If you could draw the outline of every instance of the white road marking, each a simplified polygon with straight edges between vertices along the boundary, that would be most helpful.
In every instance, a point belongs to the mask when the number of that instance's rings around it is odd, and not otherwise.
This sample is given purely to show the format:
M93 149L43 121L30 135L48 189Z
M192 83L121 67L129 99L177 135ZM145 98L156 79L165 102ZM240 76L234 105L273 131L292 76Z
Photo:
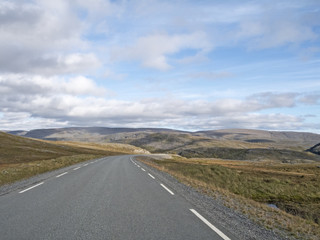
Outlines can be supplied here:
M61 174L56 176L56 178L58 178L68 173L69 172L65 172Z
M23 193L34 188L43 184L45 182L40 182L42 183L39 183L26 189L19 192L19 193Z
M155 179L155 177L149 173L148 174L151 178Z
M174 193L164 185L163 184L159 184L172 195L174 195Z
M136 166L140 168L140 166L138 165Z
M200 219L208 226L219 235L222 239L227 240L232 240L228 237L222 232L208 221L195 210L194 209L190 209L191 212L193 213Z
M81 168L79 167L75 168L72 170L77 170Z
M89 164L85 164L82 166L87 166Z
M147 171L145 169L141 168L142 171Z

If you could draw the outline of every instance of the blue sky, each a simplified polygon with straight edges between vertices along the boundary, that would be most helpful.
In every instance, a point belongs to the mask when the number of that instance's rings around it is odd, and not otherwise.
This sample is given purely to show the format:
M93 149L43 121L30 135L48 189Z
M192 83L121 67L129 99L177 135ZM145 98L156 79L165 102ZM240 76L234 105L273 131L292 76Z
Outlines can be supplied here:
M0 129L4 130L83 126L132 127L163 127L194 131L207 129L240 128L320 132L320 1L291 0L287 1L169 1L145 0L119 1L97 0L56 0L10 1L0 0Z

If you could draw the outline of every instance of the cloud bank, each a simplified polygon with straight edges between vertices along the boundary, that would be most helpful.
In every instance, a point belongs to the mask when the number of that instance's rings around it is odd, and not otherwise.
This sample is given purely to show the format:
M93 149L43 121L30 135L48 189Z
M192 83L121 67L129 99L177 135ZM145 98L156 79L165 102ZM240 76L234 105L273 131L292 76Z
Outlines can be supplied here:
M319 71L319 38L320 6L318 1L284 1L271 3L267 1L203 1L140 1L78 0L74 1L58 0L11 1L3 0L0 4L0 129L29 129L41 127L86 126L167 127L192 130L225 128L255 128L279 130L303 130L320 131L318 124L320 98ZM298 67L288 69L286 62ZM285 64L273 66L280 61ZM254 68L260 63L259 71ZM268 69L275 70L272 75Z

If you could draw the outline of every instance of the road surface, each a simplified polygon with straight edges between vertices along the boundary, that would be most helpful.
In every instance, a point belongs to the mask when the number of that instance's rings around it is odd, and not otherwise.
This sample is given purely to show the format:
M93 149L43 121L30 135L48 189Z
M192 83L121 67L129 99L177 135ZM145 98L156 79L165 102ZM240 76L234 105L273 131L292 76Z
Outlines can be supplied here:
M139 240L148 239L171 239L178 240L199 239L203 240L208 239L236 239L216 224L212 225L209 219L204 218L197 208L167 186L145 169L131 156L114 156L91 161L77 165L45 180L0 196L0 238L17 240L22 239L119 239L135 239Z

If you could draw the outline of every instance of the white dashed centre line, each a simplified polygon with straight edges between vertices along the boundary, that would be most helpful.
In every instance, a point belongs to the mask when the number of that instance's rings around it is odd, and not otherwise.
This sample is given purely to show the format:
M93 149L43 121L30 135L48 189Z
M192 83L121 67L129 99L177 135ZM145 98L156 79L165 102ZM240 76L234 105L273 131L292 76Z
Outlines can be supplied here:
M145 169L141 168L142 171L147 171Z
M148 174L151 178L155 179L155 177L149 173Z
M26 189L19 192L19 193L23 193L34 188L43 184L45 182L40 182L42 183L39 183Z
M84 164L83 166L88 166L88 164Z
M72 170L77 170L81 168L79 167L75 168Z
M56 178L58 178L68 173L69 172L65 172L61 174L56 176Z
M163 184L159 184L172 195L174 195L174 193L164 185Z
M192 212L200 219L208 226L219 235L222 239L227 240L232 240L228 237L222 232L208 221L195 210L194 209L190 209L191 213Z

